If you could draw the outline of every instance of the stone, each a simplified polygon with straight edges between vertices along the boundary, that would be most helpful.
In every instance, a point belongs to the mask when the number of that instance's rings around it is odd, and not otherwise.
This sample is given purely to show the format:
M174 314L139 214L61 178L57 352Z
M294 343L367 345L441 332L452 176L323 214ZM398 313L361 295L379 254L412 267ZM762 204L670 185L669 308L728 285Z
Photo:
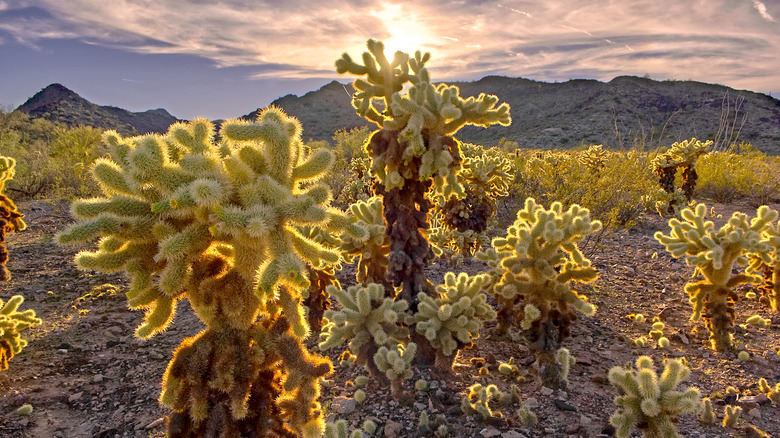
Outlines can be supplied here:
M386 438L398 438L403 428L401 424L392 420L388 420L385 424L383 431Z
M354 399L341 396L334 398L331 404L331 409L335 412L339 414L347 415L353 413L356 409L357 403Z
M554 392L554 390L550 388L546 387L542 387L540 390L540 393L544 396L551 396Z
M510 430L501 434L501 438L527 438L523 434L519 432L514 430Z
M83 395L83 392L79 392L74 394L73 394L68 397L68 402L70 403L74 403L81 399Z
M501 432L499 431L494 427L490 426L491 427L484 428L480 431L480 435L486 438L492 438L497 437L501 435Z
M539 403L537 399L535 397L531 397L526 400L523 404L524 405L531 409L534 409L539 407Z
M563 400L558 399L554 399L552 403L556 406L555 407L561 410L566 411L576 412L576 408L570 404Z
M757 408L755 408L748 411L747 416L753 419L757 419L755 420L761 419L761 413L759 409Z

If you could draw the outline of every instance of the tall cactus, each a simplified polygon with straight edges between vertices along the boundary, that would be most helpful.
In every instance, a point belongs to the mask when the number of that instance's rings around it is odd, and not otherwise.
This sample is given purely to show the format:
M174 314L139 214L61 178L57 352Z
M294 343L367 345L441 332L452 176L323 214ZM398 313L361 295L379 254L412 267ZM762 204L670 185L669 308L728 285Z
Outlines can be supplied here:
M150 309L135 335L145 339L165 329L173 317L177 301L186 297L206 328L196 336L185 339L177 349L164 375L161 402L173 410L168 426L171 437L234 436L241 434L320 437L325 425L318 401L319 381L332 371L329 360L309 354L302 343L308 332L300 295L309 285L307 265L316 268L339 261L339 254L302 234L295 226L314 225L333 233L348 230L357 236L366 233L340 212L328 206L331 191L320 182L332 163L332 154L322 148L307 154L300 139L300 123L273 107L262 112L255 121L226 121L222 126L218 144L212 124L203 119L173 125L165 136L153 135L125 138L111 131L103 136L110 149L110 157L97 160L91 171L103 190L104 197L75 201L71 210L77 222L58 235L60 244L86 242L100 236L97 251L82 251L75 257L78 267L110 272L124 270L132 280L127 296L130 307Z
M469 124L485 126L510 123L509 106L505 103L497 107L498 97L483 94L465 99L461 98L457 87L444 84L433 85L426 66L431 54L417 51L413 57L399 51L389 61L384 52L384 44L370 39L360 65L345 53L336 63L337 72L359 76L354 82L355 92L352 103L359 115L377 124L381 128L373 133L366 147L372 159L372 171L378 179L374 191L383 197L384 213L391 242L388 270L388 279L401 288L399 297L408 301L412 310L417 310L419 292L433 293L433 285L427 280L424 270L433 255L426 237L419 231L429 228L428 213L432 206L427 194L432 185L443 188L444 195L448 197L453 194L463 198L464 193L455 176L461 160L458 142L452 137L462 126ZM420 364L432 364L436 355L424 338L414 340L419 344ZM377 109L374 100L382 100L385 108ZM409 85L408 91L402 95L405 85Z
M763 277L763 284L758 288L762 294L762 301L767 301L772 310L776 312L780 311L780 221L769 224L762 233L763 240L768 246L770 252L768 256L760 253L755 253L749 254L750 262L747 270L752 273L761 274Z
M6 233L22 231L27 227L23 220L24 215L20 212L14 202L3 193L6 182L12 179L15 173L15 159L8 157L0 156L0 281L8 281L11 277L10 273L6 267L9 255L5 243L5 239Z
M560 203L553 203L549 210L537 204L533 198L527 198L523 209L518 211L516 221L508 228L506 237L495 237L489 250L478 253L477 257L489 264L493 278L492 291L500 305L498 333L506 332L513 319L519 319L522 314L521 327L526 331L541 367L540 372L545 384L555 387L566 387L566 382L562 374L563 368L554 358L564 339L568 337L570 324L577 318L574 310L589 316L595 312L595 306L587 302L587 298L572 289L571 282L591 283L599 276L588 259L578 250L577 243L589 234L602 228L601 222L590 219L588 210L575 204L565 211ZM515 306L522 301L525 306L515 315Z
M682 221L675 218L669 219L670 233L666 235L659 231L655 233L655 238L664 245L674 258L684 257L688 265L696 268L695 272L704 277L700 281L686 283L685 289L693 306L692 320L703 316L710 332L710 338L713 348L719 351L730 350L734 315L734 303L738 299L733 289L740 284L760 283L761 277L747 273L733 274L732 270L736 263L744 266L747 262L747 253L759 254L765 261L769 261L770 245L761 239L761 234L778 216L778 212L766 206L760 207L757 211L757 216L749 221L745 213L735 212L726 224L716 231L713 221L706 221L707 210L705 204L698 204L695 209L686 208L681 211Z

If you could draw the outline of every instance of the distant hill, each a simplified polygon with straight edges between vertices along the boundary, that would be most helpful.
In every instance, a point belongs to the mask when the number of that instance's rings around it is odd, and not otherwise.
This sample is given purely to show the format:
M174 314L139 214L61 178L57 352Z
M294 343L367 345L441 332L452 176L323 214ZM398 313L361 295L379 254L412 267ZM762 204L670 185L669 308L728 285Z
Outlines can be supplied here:
M30 114L31 117L42 118L72 126L79 125L84 125L116 130L123 135L134 135L152 132L163 133L167 131L168 126L179 120L163 109L156 109L143 112L132 112L112 106L99 106L87 100L60 84L51 84L34 95L16 109Z
M651 148L694 136L700 139L714 138L717 134L723 117L729 126L740 125L743 116L747 116L738 138L770 154L780 155L780 100L758 93L737 90L724 86L691 81L661 81L629 76L618 77L607 83L591 80L573 80L562 83L548 83L519 78L489 76L474 82L456 82L463 96L475 96L481 93L494 94L511 105L512 125L508 127L494 126L488 129L470 126L462 129L457 135L460 140L491 146L497 144L502 137L518 142L522 147L545 148L571 148L581 144L603 144L612 148L631 147L637 142ZM300 119L303 126L305 139L331 140L334 130L371 124L356 115L351 103L352 86L334 81L302 96L287 95L271 103ZM259 110L243 117L254 118ZM739 104L738 113L734 112L735 104Z

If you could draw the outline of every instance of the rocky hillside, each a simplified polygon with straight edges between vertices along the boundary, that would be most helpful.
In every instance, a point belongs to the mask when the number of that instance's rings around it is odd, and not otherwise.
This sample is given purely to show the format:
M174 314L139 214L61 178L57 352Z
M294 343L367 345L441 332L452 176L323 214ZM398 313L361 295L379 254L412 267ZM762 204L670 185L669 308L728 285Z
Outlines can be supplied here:
M71 126L84 125L116 130L124 135L133 135L151 132L161 133L166 132L169 125L178 120L162 108L141 112L132 112L112 106L100 106L92 103L60 84L51 84L37 93L16 109L28 113L33 117L40 117Z
M457 134L461 140L490 146L497 144L502 137L518 142L522 147L545 148L571 148L581 144L604 144L613 148L630 147L637 144L652 148L692 136L707 139L724 138L722 126L739 130L738 140L747 141L769 154L780 154L780 101L764 94L732 89L724 86L691 81L660 81L628 76L618 77L607 83L591 80L573 80L563 83L547 83L518 78L490 76L477 81L457 83L463 97L485 93L494 94L511 105L512 125L508 127L466 127ZM301 120L306 138L329 140L334 130L370 124L355 114L350 102L351 86L334 81L316 91L300 96L289 95L272 102ZM255 112L244 117L255 117Z

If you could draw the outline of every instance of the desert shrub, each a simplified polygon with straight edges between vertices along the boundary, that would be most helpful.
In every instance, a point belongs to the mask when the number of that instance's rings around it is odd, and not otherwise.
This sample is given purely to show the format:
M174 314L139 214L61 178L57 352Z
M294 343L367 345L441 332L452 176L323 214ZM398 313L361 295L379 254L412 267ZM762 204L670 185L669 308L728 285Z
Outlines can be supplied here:
M697 193L700 197L721 203L728 203L738 199L747 198L753 200L753 204L760 205L780 198L780 178L778 178L779 168L776 162L750 145L743 144L722 152L712 152L703 156L698 160L697 167L699 176Z
M372 180L369 172L370 162L365 147L370 132L367 125L349 130L345 129L336 131L333 136L334 145L332 149L335 157L334 170L328 182L334 191L336 204L343 208L359 200L367 200L372 194Z
M20 198L90 196L97 193L97 185L89 178L88 165L105 152L101 142L102 129L85 126L68 127L50 122L44 119L30 119L29 115L20 112L4 113L0 112L0 149L6 155L14 158L17 163L17 177L8 186L8 190Z

